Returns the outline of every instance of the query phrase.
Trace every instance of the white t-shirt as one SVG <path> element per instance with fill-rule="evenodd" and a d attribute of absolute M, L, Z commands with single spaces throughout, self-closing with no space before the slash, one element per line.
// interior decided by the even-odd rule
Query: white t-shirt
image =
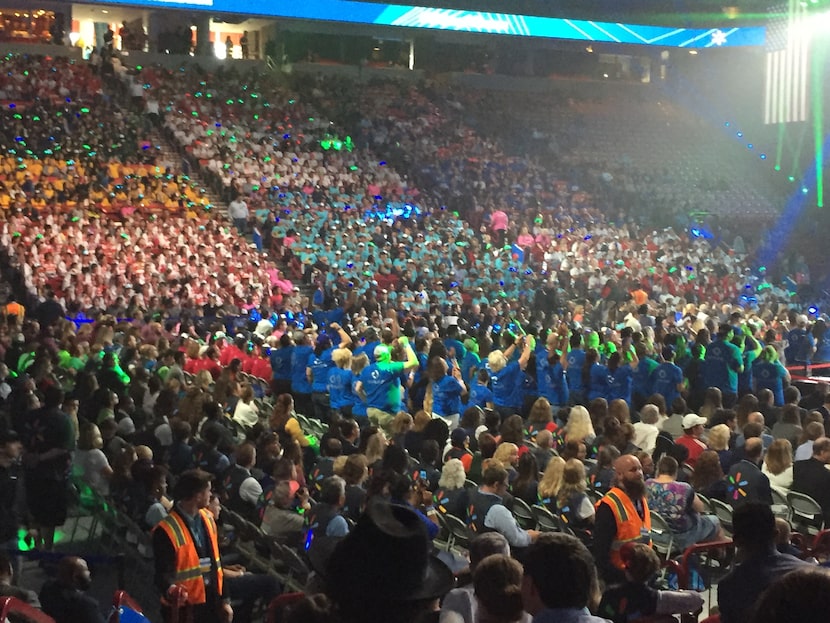
<path fill-rule="evenodd" d="M 109 494 L 109 480 L 104 476 L 103 472 L 109 465 L 107 458 L 100 449 L 93 449 L 91 450 L 76 450 L 73 454 L 73 473 L 84 480 L 89 486 L 99 493 L 105 496 Z"/>

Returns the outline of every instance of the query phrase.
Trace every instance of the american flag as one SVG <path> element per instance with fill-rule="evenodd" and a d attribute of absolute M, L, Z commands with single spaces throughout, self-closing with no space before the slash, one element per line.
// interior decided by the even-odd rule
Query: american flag
<path fill-rule="evenodd" d="M 766 41 L 766 70 L 764 112 L 764 120 L 766 124 L 802 122 L 807 120 L 809 92 L 808 88 L 809 34 L 806 3 L 799 0 L 789 0 L 789 2 L 769 8 Z"/>

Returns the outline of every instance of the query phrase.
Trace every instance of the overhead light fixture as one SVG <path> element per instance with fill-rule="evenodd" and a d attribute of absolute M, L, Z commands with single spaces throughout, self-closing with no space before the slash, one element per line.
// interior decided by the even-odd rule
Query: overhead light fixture
<path fill-rule="evenodd" d="M 696 50 L 689 50 L 689 54 L 692 55 L 698 55 L 698 51 Z"/>
<path fill-rule="evenodd" d="M 591 53 L 593 53 L 593 49 L 591 45 L 590 45 L 585 48 L 586 52 Z"/>

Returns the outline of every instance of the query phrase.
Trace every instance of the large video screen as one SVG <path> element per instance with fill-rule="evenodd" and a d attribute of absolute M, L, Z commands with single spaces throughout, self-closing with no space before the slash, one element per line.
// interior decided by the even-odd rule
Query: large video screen
<path fill-rule="evenodd" d="M 498 13 L 361 2 L 350 0 L 316 0 L 312 1 L 280 0 L 266 2 L 262 0 L 100 0 L 93 4 L 119 4 L 157 8 L 200 10 L 266 17 L 344 22 L 348 23 L 546 38 L 687 48 L 704 48 L 734 46 L 763 46 L 765 39 L 765 27 L 733 27 L 698 29 L 639 25 Z"/>

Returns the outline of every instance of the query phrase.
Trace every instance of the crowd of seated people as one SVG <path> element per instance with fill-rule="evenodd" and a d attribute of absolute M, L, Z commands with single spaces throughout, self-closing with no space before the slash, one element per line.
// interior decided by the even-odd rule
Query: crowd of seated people
<path fill-rule="evenodd" d="M 598 342 L 607 357 L 598 359 L 563 324 L 553 335 L 561 338 L 534 346 L 532 337 L 504 337 L 495 346 L 482 339 L 482 358 L 467 373 L 483 370 L 493 386 L 492 411 L 465 404 L 467 386 L 459 370 L 452 376 L 446 363 L 435 377 L 436 361 L 460 365 L 446 350 L 456 342 L 436 326 L 403 328 L 415 338 L 420 358 L 395 328 L 359 336 L 347 321 L 324 334 L 278 328 L 229 341 L 217 323 L 195 325 L 186 336 L 136 322 L 118 322 L 104 316 L 80 328 L 62 317 L 45 326 L 8 314 L 3 325 L 6 397 L 3 402 L 29 453 L 45 452 L 37 431 L 47 413 L 65 423 L 72 438 L 60 441 L 72 453 L 73 475 L 102 495 L 112 495 L 148 530 L 170 509 L 165 483 L 195 466 L 212 473 L 226 507 L 295 545 L 309 538 L 344 538 L 359 510 L 379 497 L 412 509 L 431 539 L 439 534 L 439 514 L 451 506 L 447 490 L 460 488 L 449 480 L 450 460 L 464 478 L 480 483 L 478 491 L 463 490 L 468 502 L 453 506 L 474 532 L 499 531 L 522 556 L 532 552 L 539 533 L 518 527 L 509 512 L 513 497 L 543 506 L 563 519 L 586 545 L 597 548 L 607 527 L 584 510 L 587 489 L 604 481 L 602 456 L 608 454 L 611 484 L 621 483 L 620 460 L 647 461 L 649 455 L 632 443 L 639 413 L 657 412 L 656 479 L 645 484 L 652 512 L 664 513 L 685 545 L 720 538 L 717 521 L 700 500 L 715 497 L 737 508 L 754 501 L 770 504 L 770 481 L 792 461 L 788 430 L 772 425 L 782 444 L 772 439 L 764 461 L 763 422 L 786 421 L 791 410 L 801 422 L 798 393 L 787 390 L 781 410 L 740 416 L 719 407 L 708 418 L 691 414 L 683 397 L 672 400 L 672 414 L 682 414 L 680 437 L 670 434 L 664 395 L 649 393 L 660 386 L 663 357 L 653 360 L 653 344 L 677 343 L 675 333 L 657 337 L 638 332 Z M 236 417 L 241 405 L 250 403 L 250 378 L 244 372 L 266 357 L 261 343 L 279 343 L 272 351 L 273 375 L 281 374 L 280 362 L 289 361 L 289 394 L 275 395 L 243 421 Z M 632 373 L 609 371 L 615 354 L 627 353 L 635 363 L 637 351 L 655 368 L 638 390 L 647 398 L 637 409 Z M 542 478 L 531 429 L 553 434 L 552 451 L 568 459 L 551 459 Z M 328 431 L 311 444 L 299 425 L 294 406 L 329 423 Z M 791 488 L 821 497 L 820 473 L 797 467 Z M 820 466 L 830 461 L 829 442 L 820 430 L 807 460 Z M 726 470 L 717 452 L 706 450 L 706 438 L 718 448 L 714 428 L 726 427 Z M 396 371 L 379 393 L 371 384 L 372 370 Z M 602 577 L 612 584 L 617 577 L 606 568 L 608 552 L 594 550 Z M 704 357 L 696 368 L 704 378 L 719 364 Z M 679 391 L 692 403 L 704 401 L 682 380 Z M 464 412 L 458 428 L 450 428 L 445 419 L 454 410 Z M 356 373 L 348 360 L 362 357 L 375 361 Z M 753 393 L 746 392 L 736 410 L 740 414 L 752 407 Z M 419 383 L 425 384 L 423 411 L 414 409 Z M 584 409 L 562 395 L 570 390 L 571 397 L 593 397 Z M 532 428 L 524 422 L 522 405 L 533 402 Z M 514 361 L 525 382 L 510 381 L 508 372 Z M 825 422 L 820 410 L 803 416 L 805 422 Z M 562 366 L 583 351 L 584 366 Z M 697 471 L 711 470 L 709 455 L 714 457 L 715 479 Z M 559 479 L 546 476 L 562 460 Z M 321 376 L 327 392 L 313 391 Z M 511 395 L 517 385 L 526 389 L 518 399 Z M 596 495 L 612 495 L 616 489 L 606 486 Z M 435 474 L 446 460 L 447 478 Z M 729 337 L 724 331 L 708 350 Z M 512 360 L 500 369 L 496 362 L 505 357 Z M 396 405 L 387 389 L 399 391 Z M 810 396 L 803 404 L 826 400 Z M 549 385 L 535 388 L 544 375 Z M 308 385 L 295 382 L 299 372 Z"/>
<path fill-rule="evenodd" d="M 612 497 L 634 490 L 653 451 L 664 510 L 690 543 L 720 537 L 716 520 L 701 520 L 702 496 L 720 497 L 737 508 L 755 499 L 769 504 L 772 477 L 786 481 L 788 453 L 810 441 L 809 466 L 830 462 L 830 443 L 810 424 L 827 422 L 826 404 L 807 396 L 802 414 L 780 361 L 807 364 L 824 345 L 822 327 L 782 305 L 774 291 L 755 314 L 720 303 L 736 299 L 744 260 L 666 230 L 644 237 L 635 225 L 612 226 L 595 211 L 568 206 L 516 230 L 517 208 L 501 216 L 497 204 L 479 233 L 459 216 L 424 201 L 421 218 L 374 211 L 376 193 L 416 206 L 417 193 L 394 186 L 404 178 L 368 151 L 330 153 L 309 140 L 284 156 L 276 188 L 253 188 L 261 172 L 254 167 L 246 183 L 227 183 L 262 208 L 286 250 L 301 263 L 296 277 L 319 286 L 312 301 L 303 301 L 292 283 L 220 218 L 188 219 L 181 211 L 149 214 L 128 202 L 117 212 L 42 207 L 10 214 L 1 234 L 36 301 L 26 317 L 14 301 L 0 327 L 2 406 L 31 457 L 54 456 L 100 494 L 119 495 L 136 521 L 148 529 L 171 508 L 164 485 L 195 466 L 212 474 L 225 505 L 272 533 L 287 533 L 294 543 L 349 536 L 350 524 L 376 497 L 408 510 L 426 539 L 439 535 L 443 460 L 458 460 L 467 479 L 480 484 L 469 504 L 455 504 L 473 532 L 498 532 L 530 562 L 548 539 L 518 525 L 510 513 L 513 498 L 538 503 L 574 526 L 580 539 L 566 544 L 578 559 L 592 546 L 603 580 L 624 580 L 606 502 L 587 513 L 588 485 Z M 183 74 L 222 104 L 184 109 L 182 97 L 196 97 L 192 89 L 171 102 L 166 122 L 173 131 L 228 127 L 240 151 L 250 150 L 248 119 L 260 105 L 226 103 L 239 83 L 214 84 L 209 76 Z M 28 505 L 48 549 L 51 531 L 65 520 L 67 481 L 54 478 L 51 464 L 27 470 Z M 822 496 L 821 471 L 800 468 L 795 461 L 791 489 Z M 516 234 L 545 251 L 535 261 L 502 247 Z M 657 429 L 653 448 L 635 445 L 635 422 L 642 418 Z M 555 602 L 530 590 L 523 607 L 535 615 Z M 329 426 L 325 435 L 303 431 L 300 416 L 314 416 Z M 254 370 L 267 382 L 257 388 L 271 394 L 267 405 L 252 399 Z M 302 182 L 280 182 L 296 164 L 304 172 Z M 706 431 L 722 424 L 729 429 L 722 444 Z M 274 111 L 270 124 L 298 102 L 288 101 Z M 537 274 L 557 281 L 537 293 Z M 696 273 L 707 262 L 720 267 L 703 278 Z M 353 166 L 361 170 L 346 189 L 343 180 Z M 159 88 L 178 94 L 158 71 Z M 332 168 L 321 171 L 309 171 L 311 159 Z M 273 128 L 258 139 L 270 150 Z M 376 161 L 380 177 L 360 166 Z M 538 460 L 544 456 L 549 464 L 542 476 Z"/>

